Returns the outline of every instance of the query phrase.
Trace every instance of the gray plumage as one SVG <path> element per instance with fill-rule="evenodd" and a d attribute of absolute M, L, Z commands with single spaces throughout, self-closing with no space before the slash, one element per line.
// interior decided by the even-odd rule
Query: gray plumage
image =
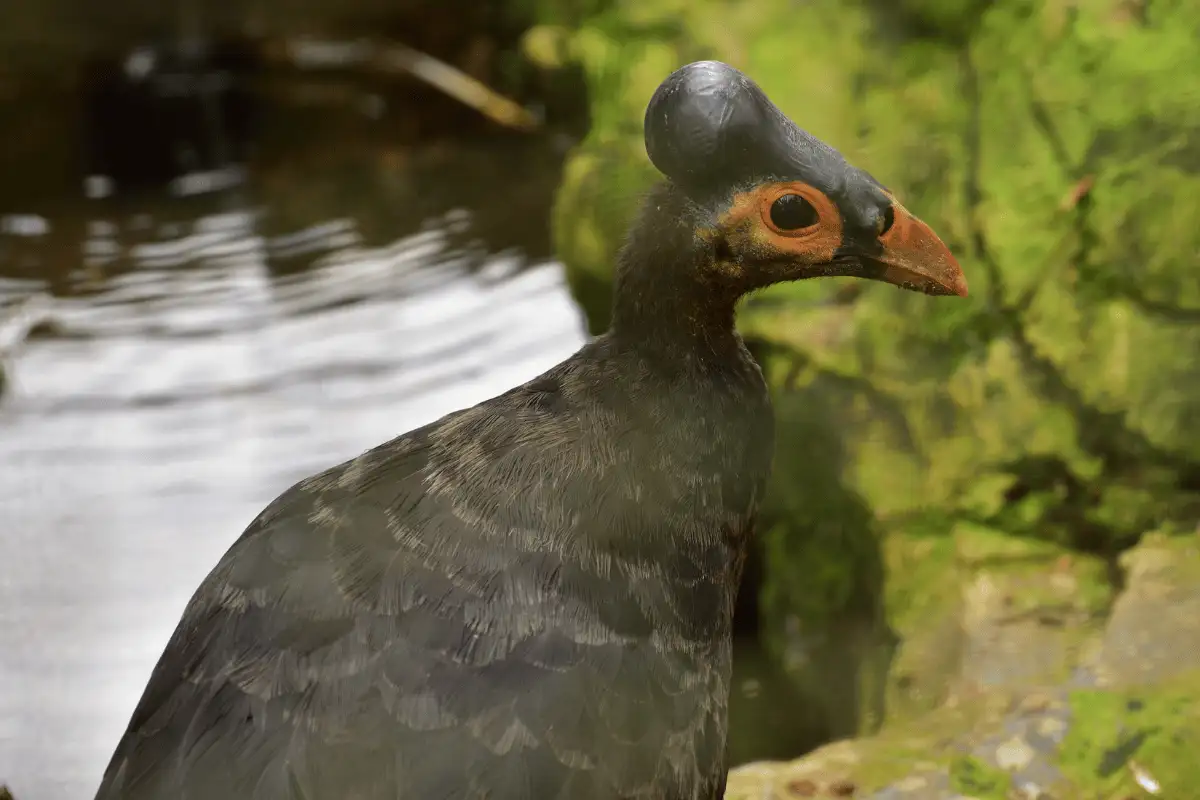
<path fill-rule="evenodd" d="M 667 180 L 648 196 L 620 258 L 612 329 L 548 372 L 498 397 L 408 433 L 290 488 L 259 515 L 198 588 L 157 666 L 106 773 L 96 800 L 619 800 L 718 800 L 724 793 L 733 610 L 744 559 L 773 452 L 773 421 L 763 375 L 734 330 L 734 305 L 745 292 L 774 281 L 831 273 L 829 265 L 771 244 L 751 212 L 729 215 L 745 185 L 701 196 Z M 862 193 L 879 189 L 846 166 L 846 184 Z M 825 172 L 846 163 L 831 149 Z"/>

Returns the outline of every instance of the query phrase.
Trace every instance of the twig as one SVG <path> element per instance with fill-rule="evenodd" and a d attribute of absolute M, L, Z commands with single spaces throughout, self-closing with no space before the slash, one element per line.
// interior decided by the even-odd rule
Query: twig
<path fill-rule="evenodd" d="M 368 40 L 332 41 L 300 38 L 284 42 L 281 48 L 267 47 L 268 54 L 280 57 L 299 68 L 342 68 L 350 66 L 366 67 L 387 74 L 408 74 L 466 105 L 504 126 L 525 131 L 535 130 L 541 126 L 541 120 L 537 114 L 495 91 L 453 66 L 420 51 L 399 43 L 380 43 Z"/>
<path fill-rule="evenodd" d="M 1026 74 L 1025 79 L 1029 95 L 1029 102 L 1031 115 L 1034 122 L 1046 139 L 1060 169 L 1068 178 L 1079 178 L 1080 168 L 1072 164 L 1066 147 L 1053 122 L 1049 112 L 1041 101 L 1036 95 L 1032 77 Z"/>
<path fill-rule="evenodd" d="M 1148 298 L 1141 289 L 1130 281 L 1121 287 L 1122 295 L 1141 310 L 1156 316 L 1167 322 L 1179 324 L 1195 324 L 1200 323 L 1200 308 L 1178 306 L 1174 304 Z"/>

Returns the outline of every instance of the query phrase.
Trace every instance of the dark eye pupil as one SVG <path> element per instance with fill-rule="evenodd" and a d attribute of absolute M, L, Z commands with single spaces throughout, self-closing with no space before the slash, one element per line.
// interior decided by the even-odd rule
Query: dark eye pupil
<path fill-rule="evenodd" d="M 796 230 L 814 225 L 818 220 L 816 209 L 803 197 L 793 194 L 786 194 L 775 200 L 770 209 L 771 222 L 780 230 L 789 231 Z"/>
<path fill-rule="evenodd" d="M 885 208 L 883 212 L 879 234 L 881 236 L 885 234 L 890 230 L 894 223 L 895 213 L 893 207 L 890 205 Z"/>

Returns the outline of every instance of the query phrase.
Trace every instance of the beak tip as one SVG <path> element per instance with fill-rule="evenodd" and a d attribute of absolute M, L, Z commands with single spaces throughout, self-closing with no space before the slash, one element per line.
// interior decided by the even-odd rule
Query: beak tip
<path fill-rule="evenodd" d="M 954 293 L 959 297 L 968 297 L 968 285 L 966 277 L 961 266 L 947 248 L 947 252 L 950 264 L 950 271 L 952 276 L 951 287 Z"/>

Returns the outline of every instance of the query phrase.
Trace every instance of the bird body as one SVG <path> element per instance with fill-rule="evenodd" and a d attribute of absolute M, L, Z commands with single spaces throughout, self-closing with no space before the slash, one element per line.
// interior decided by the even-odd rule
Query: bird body
<path fill-rule="evenodd" d="M 261 514 L 202 584 L 153 676 L 100 798 L 478 798 L 718 798 L 723 788 L 732 609 L 751 518 L 770 464 L 771 420 L 761 376 L 745 352 L 735 364 L 692 364 L 692 369 L 667 374 L 615 341 L 602 339 L 523 387 L 410 433 L 294 486 Z"/>
<path fill-rule="evenodd" d="M 851 231 L 844 219 L 826 220 L 840 206 L 791 178 L 786 213 L 776 213 L 778 178 L 730 184 L 715 193 L 663 170 L 669 179 L 648 195 L 620 257 L 612 328 L 566 361 L 520 387 L 399 437 L 290 488 L 256 518 L 199 587 L 157 666 L 106 773 L 96 800 L 625 800 L 718 800 L 724 793 L 733 610 L 743 563 L 772 458 L 773 422 L 764 378 L 734 329 L 734 306 L 744 293 L 767 283 L 829 272 L 837 243 L 815 228 L 811 257 L 763 232 L 799 219 L 795 203 L 810 203 L 824 225 Z M 731 80 L 741 73 L 706 61 L 683 69 L 661 87 L 647 115 L 647 144 L 663 101 L 698 96 L 671 83 L 717 70 Z M 874 278 L 956 292 L 958 279 L 908 260 L 903 279 L 876 268 Z M 890 208 L 881 188 L 873 201 Z"/>

